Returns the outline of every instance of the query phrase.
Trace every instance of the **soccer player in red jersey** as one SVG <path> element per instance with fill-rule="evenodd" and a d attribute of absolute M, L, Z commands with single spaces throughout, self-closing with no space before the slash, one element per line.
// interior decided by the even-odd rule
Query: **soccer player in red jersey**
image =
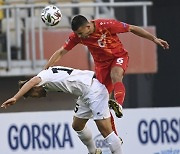
<path fill-rule="evenodd" d="M 128 52 L 124 48 L 122 44 L 117 35 L 119 33 L 123 33 L 130 32 L 134 33 L 134 34 L 152 41 L 158 45 L 162 46 L 164 49 L 168 49 L 169 45 L 166 41 L 156 37 L 147 31 L 140 27 L 132 25 L 112 19 L 99 19 L 88 21 L 83 15 L 78 15 L 73 18 L 71 23 L 71 27 L 73 31 L 70 35 L 69 38 L 62 47 L 53 54 L 45 66 L 45 70 L 49 67 L 54 65 L 56 61 L 57 61 L 65 54 L 78 44 L 82 44 L 87 46 L 93 57 L 95 65 L 95 69 L 96 77 L 99 81 L 105 85 L 109 92 L 111 94 L 114 89 L 114 97 L 116 101 L 111 101 L 111 106 L 115 111 L 117 117 L 122 117 L 122 106 L 124 101 L 125 93 L 125 88 L 123 82 L 122 82 L 124 74 L 127 68 L 129 56 L 128 58 Z"/>

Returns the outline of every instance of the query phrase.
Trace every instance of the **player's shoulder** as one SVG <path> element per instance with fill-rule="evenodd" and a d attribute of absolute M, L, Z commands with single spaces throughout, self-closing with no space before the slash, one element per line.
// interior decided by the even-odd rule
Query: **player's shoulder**
<path fill-rule="evenodd" d="M 60 66 L 55 66 L 49 67 L 50 70 L 55 69 L 62 69 L 73 70 L 74 68 L 64 66 L 58 65 Z"/>
<path fill-rule="evenodd" d="M 77 37 L 76 33 L 72 32 L 69 34 L 70 39 L 71 38 L 76 38 Z"/>
<path fill-rule="evenodd" d="M 96 25 L 101 27 L 110 25 L 115 23 L 116 22 L 120 22 L 115 19 L 97 19 L 95 20 L 91 20 L 94 21 Z"/>
<path fill-rule="evenodd" d="M 71 32 L 69 35 L 69 37 L 67 41 L 68 42 L 70 40 L 72 40 L 76 42 L 76 41 L 79 42 L 80 40 L 78 36 L 75 32 Z"/>

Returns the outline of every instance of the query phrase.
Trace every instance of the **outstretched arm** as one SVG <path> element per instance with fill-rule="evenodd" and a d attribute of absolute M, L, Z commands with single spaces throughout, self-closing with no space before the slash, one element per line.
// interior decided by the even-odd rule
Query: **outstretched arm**
<path fill-rule="evenodd" d="M 62 47 L 54 53 L 51 57 L 47 63 L 44 67 L 44 69 L 48 69 L 49 67 L 54 65 L 59 59 L 60 61 L 60 59 L 63 55 L 67 53 L 67 50 L 66 50 Z"/>
<path fill-rule="evenodd" d="M 35 76 L 22 86 L 22 88 L 11 98 L 4 102 L 1 106 L 2 108 L 6 108 L 11 105 L 15 104 L 17 101 L 18 100 L 26 93 L 33 87 L 41 82 L 41 78 L 40 78 L 36 76 Z"/>
<path fill-rule="evenodd" d="M 133 33 L 134 33 L 134 34 L 147 39 L 152 41 L 158 45 L 160 45 L 160 46 L 164 48 L 162 49 L 169 49 L 169 43 L 168 45 L 167 41 L 163 40 L 159 38 L 158 38 L 150 33 L 144 29 L 140 27 L 132 25 L 129 26 L 129 31 Z"/>

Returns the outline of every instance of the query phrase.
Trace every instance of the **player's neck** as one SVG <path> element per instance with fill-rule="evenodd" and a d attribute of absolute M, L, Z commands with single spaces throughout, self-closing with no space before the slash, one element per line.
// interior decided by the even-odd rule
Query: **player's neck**
<path fill-rule="evenodd" d="M 94 33 L 96 29 L 95 24 L 92 20 L 90 23 L 91 33 L 92 35 Z"/>

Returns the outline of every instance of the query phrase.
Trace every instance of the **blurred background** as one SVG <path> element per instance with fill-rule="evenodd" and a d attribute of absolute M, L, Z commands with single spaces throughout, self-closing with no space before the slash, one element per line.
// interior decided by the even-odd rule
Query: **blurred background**
<path fill-rule="evenodd" d="M 70 22 L 73 16 L 77 14 L 84 14 L 89 20 L 99 18 L 114 18 L 127 23 L 141 26 L 153 33 L 158 37 L 168 41 L 170 48 L 168 51 L 156 46 L 154 43 L 126 33 L 119 36 L 130 55 L 130 62 L 128 70 L 124 80 L 126 88 L 126 95 L 124 108 L 160 107 L 169 107 L 180 106 L 179 100 L 180 90 L 180 71 L 178 62 L 180 54 L 179 49 L 179 35 L 178 28 L 180 25 L 180 4 L 178 0 L 155 0 L 153 1 L 139 0 L 64 0 L 0 0 L 0 77 L 0 101 L 1 103 L 14 94 L 18 89 L 18 81 L 29 78 L 38 73 L 42 68 L 54 51 L 58 49 L 64 42 L 67 38 L 70 31 Z M 0 112 L 13 112 L 57 110 L 70 110 L 74 108 L 75 97 L 60 93 L 50 93 L 47 98 L 33 99 L 29 98 L 25 102 L 22 98 L 17 105 L 6 110 L 0 109 Z M 88 69 L 93 70 L 93 61 L 85 46 L 78 45 L 75 49 L 65 56 L 62 61 L 56 64 L 83 69 Z M 43 7 L 50 4 L 56 5 L 61 9 L 63 17 L 61 22 L 56 27 L 48 27 L 40 20 L 40 14 Z"/>

